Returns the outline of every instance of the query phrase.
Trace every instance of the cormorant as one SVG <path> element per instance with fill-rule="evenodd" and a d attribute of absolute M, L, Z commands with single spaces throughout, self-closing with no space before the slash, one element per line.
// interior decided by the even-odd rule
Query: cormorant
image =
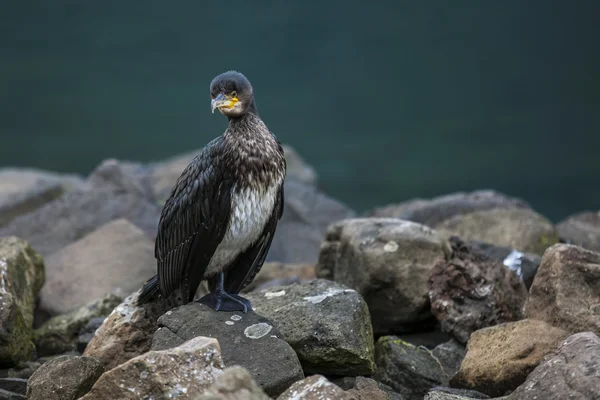
<path fill-rule="evenodd" d="M 284 182 L 286 170 L 283 148 L 259 116 L 254 99 L 253 87 L 244 75 L 234 70 L 217 75 L 210 84 L 211 106 L 213 114 L 216 108 L 230 120 L 224 134 L 208 143 L 184 170 L 174 186 L 161 214 L 155 246 L 158 273 L 144 284 L 137 303 L 141 305 L 159 297 L 178 306 L 193 301 L 200 282 L 206 279 L 211 292 L 197 301 L 219 311 L 252 311 L 250 302 L 237 294 L 252 281 L 263 265 L 284 207 Z"/>

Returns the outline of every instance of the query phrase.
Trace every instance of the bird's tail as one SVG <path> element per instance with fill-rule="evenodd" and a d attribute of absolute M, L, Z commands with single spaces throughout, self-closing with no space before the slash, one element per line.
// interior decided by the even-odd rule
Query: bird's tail
<path fill-rule="evenodd" d="M 159 293 L 159 288 L 158 275 L 155 276 L 148 280 L 144 285 L 138 298 L 137 305 L 141 305 L 149 302 L 157 298 Z"/>

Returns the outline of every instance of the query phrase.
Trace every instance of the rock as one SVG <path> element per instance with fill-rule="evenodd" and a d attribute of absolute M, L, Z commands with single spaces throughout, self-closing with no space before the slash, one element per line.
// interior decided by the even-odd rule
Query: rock
<path fill-rule="evenodd" d="M 114 159 L 106 159 L 99 164 L 89 176 L 87 181 L 90 186 L 95 187 L 102 187 L 109 188 L 117 192 L 125 192 L 135 194 L 142 198 L 152 200 L 153 195 L 150 180 L 149 171 L 147 167 L 139 163 L 125 161 L 121 161 Z"/>
<path fill-rule="evenodd" d="M 485 327 L 507 322 L 518 320 L 522 318 L 522 307 L 527 295 L 527 291 L 523 283 L 514 272 L 498 262 L 488 258 L 481 253 L 473 252 L 466 244 L 456 237 L 451 237 L 450 244 L 452 251 L 450 259 L 446 261 L 439 261 L 433 269 L 429 278 L 431 306 L 431 310 L 440 322 L 443 330 L 450 333 L 461 343 L 466 343 L 472 332 Z"/>
<path fill-rule="evenodd" d="M 274 287 L 266 291 L 249 293 L 245 296 L 250 300 L 256 313 L 264 316 L 273 322 L 298 355 L 304 371 L 308 373 L 348 376 L 369 375 L 374 371 L 373 335 L 368 308 L 363 299 L 356 291 L 330 281 L 318 279 L 305 284 Z"/>
<path fill-rule="evenodd" d="M 387 386 L 380 383 L 372 379 L 364 377 L 355 377 L 352 388 L 346 389 L 346 394 L 357 400 L 404 400 L 404 398 L 398 393 L 393 392 L 393 390 Z"/>
<path fill-rule="evenodd" d="M 31 340 L 34 308 L 37 296 L 45 280 L 44 264 L 42 258 L 31 248 L 27 242 L 15 237 L 0 238 L 0 367 L 10 367 L 21 361 L 28 360 L 32 354 L 33 346 Z"/>
<path fill-rule="evenodd" d="M 424 400 L 463 400 L 486 399 L 491 399 L 488 395 L 474 391 L 470 390 L 449 388 L 443 387 L 436 387 L 431 389 L 424 398 Z"/>
<path fill-rule="evenodd" d="M 477 240 L 501 246 L 509 247 L 522 252 L 528 252 L 540 255 L 550 246 L 558 242 L 558 236 L 552 224 L 549 220 L 532 210 L 525 208 L 513 208 L 511 209 L 495 209 L 479 211 L 453 217 L 439 224 L 435 228 L 439 233 L 448 236 L 456 235 L 465 240 Z"/>
<path fill-rule="evenodd" d="M 576 245 L 593 251 L 600 252 L 600 211 L 596 212 L 590 212 L 589 211 L 575 214 L 560 222 L 556 227 L 558 233 L 560 238 L 570 244 Z"/>
<path fill-rule="evenodd" d="M 543 320 L 554 326 L 559 327 L 571 333 L 590 331 L 600 335 L 600 287 L 598 283 L 600 279 L 600 253 L 593 252 L 574 245 L 558 244 L 548 249 L 543 256 L 541 264 L 530 290 L 530 294 L 525 305 L 525 317 Z"/>
<path fill-rule="evenodd" d="M 324 376 L 316 374 L 295 383 L 279 396 L 276 400 L 320 400 L 324 399 L 331 400 L 349 400 L 350 398 L 341 388 L 327 380 Z"/>
<path fill-rule="evenodd" d="M 362 218 L 341 221 L 330 226 L 327 232 L 326 240 L 322 246 L 317 267 L 317 276 L 335 280 L 358 291 L 368 304 L 374 331 L 376 335 L 424 330 L 435 322 L 430 312 L 428 278 L 431 270 L 439 259 L 444 259 L 444 242 L 431 228 L 411 222 L 395 219 L 368 219 Z"/>
<path fill-rule="evenodd" d="M 41 307 L 53 315 L 69 312 L 101 297 L 112 290 L 120 296 L 141 288 L 144 282 L 156 272 L 156 261 L 154 257 L 154 242 L 134 225 L 122 218 L 104 225 L 93 232 L 46 258 L 47 280 L 41 292 Z"/>
<path fill-rule="evenodd" d="M 96 381 L 102 374 L 104 370 L 100 362 L 90 357 L 72 356 L 62 356 L 53 359 L 40 367 L 31 377 L 28 382 L 27 389 L 27 399 L 32 400 L 74 400 L 78 399 L 90 390 Z"/>
<path fill-rule="evenodd" d="M 354 216 L 355 212 L 346 206 L 322 193 L 312 185 L 304 184 L 291 177 L 287 177 L 284 185 L 285 195 L 284 204 L 285 210 L 279 223 L 266 261 L 276 261 L 284 263 L 316 263 L 318 258 L 321 244 L 327 228 L 331 223 Z"/>
<path fill-rule="evenodd" d="M 214 383 L 201 395 L 194 400 L 269 400 L 271 399 L 257 384 L 253 379 L 251 374 L 246 369 L 239 366 L 233 366 L 225 369 L 221 375 L 217 376 Z"/>
<path fill-rule="evenodd" d="M 527 400 L 531 399 L 560 400 L 568 399 L 573 400 L 583 400 L 600 399 L 600 345 L 600 338 L 591 332 L 582 332 L 569 337 L 560 345 L 555 354 L 548 355 L 541 364 L 531 372 L 524 383 L 508 396 L 507 400 Z"/>
<path fill-rule="evenodd" d="M 286 162 L 287 176 L 293 177 L 300 182 L 311 185 L 317 185 L 317 173 L 299 154 L 295 149 L 288 145 L 283 145 Z"/>
<path fill-rule="evenodd" d="M 401 339 L 414 345 L 418 346 L 422 346 L 427 348 L 432 349 L 439 345 L 449 341 L 453 339 L 453 336 L 447 333 L 442 331 L 438 323 L 432 330 L 417 332 L 408 333 L 396 335 Z"/>
<path fill-rule="evenodd" d="M 11 368 L 0 370 L 0 377 L 15 378 L 28 379 L 42 364 L 38 361 L 23 361 Z"/>
<path fill-rule="evenodd" d="M 314 264 L 286 264 L 275 262 L 266 262 L 262 267 L 260 271 L 254 279 L 243 291 L 245 293 L 257 290 L 264 290 L 276 286 L 289 285 L 294 283 L 301 284 L 309 281 L 315 279 L 315 268 Z"/>
<path fill-rule="evenodd" d="M 499 209 L 530 208 L 529 204 L 523 200 L 505 195 L 501 193 L 491 190 L 479 190 L 468 193 L 464 192 L 460 192 L 441 196 L 430 199 L 413 199 L 408 201 L 379 208 L 372 211 L 366 215 L 370 217 L 387 218 L 397 218 L 411 221 L 433 227 L 450 218 L 470 213 L 476 211 Z"/>
<path fill-rule="evenodd" d="M 65 175 L 34 169 L 8 168 L 0 169 L 0 227 L 20 215 L 25 214 L 34 210 L 41 206 L 58 198 L 65 192 L 83 185 L 83 180 L 79 177 L 75 175 Z"/>
<path fill-rule="evenodd" d="M 391 387 L 395 392 L 399 393 L 408 400 L 422 400 L 424 395 L 433 387 L 441 385 L 447 386 L 450 378 L 443 370 L 441 364 L 429 350 L 423 347 L 417 347 L 405 342 L 394 336 L 384 336 L 379 338 L 375 347 L 375 357 L 377 369 L 373 377 L 374 379 Z"/>
<path fill-rule="evenodd" d="M 473 389 L 491 396 L 500 396 L 511 392 L 524 382 L 528 375 L 540 362 L 545 355 L 555 350 L 561 341 L 567 337 L 568 333 L 561 329 L 553 327 L 542 321 L 526 319 L 516 322 L 507 323 L 479 330 L 473 333 L 468 343 L 468 351 L 460 367 L 460 372 L 450 381 L 453 387 Z"/>
<path fill-rule="evenodd" d="M 490 258 L 499 261 L 518 275 L 524 283 L 527 290 L 531 287 L 535 275 L 541 261 L 541 257 L 535 254 L 529 253 L 525 253 L 512 249 L 478 241 L 470 241 L 469 244 L 473 251 L 478 251 L 483 253 Z"/>
<path fill-rule="evenodd" d="M 12 392 L 19 394 L 25 395 L 27 387 L 27 379 L 19 378 L 0 378 L 0 389 L 5 391 Z"/>
<path fill-rule="evenodd" d="M 197 336 L 211 337 L 217 339 L 219 343 L 223 360 L 226 366 L 238 365 L 247 369 L 262 389 L 271 396 L 275 396 L 281 393 L 294 382 L 304 378 L 300 363 L 292 348 L 282 339 L 279 332 L 270 321 L 253 312 L 244 313 L 222 312 L 217 312 L 204 305 L 194 302 L 186 305 L 174 308 L 158 319 L 159 328 L 154 335 L 151 350 L 164 350 L 178 345 Z"/>
<path fill-rule="evenodd" d="M 96 332 L 107 318 L 103 317 L 96 317 L 89 320 L 87 324 L 80 330 L 76 342 L 76 348 L 78 352 L 83 353 L 93 338 Z"/>
<path fill-rule="evenodd" d="M 445 375 L 452 378 L 458 371 L 465 356 L 466 352 L 465 346 L 453 339 L 452 339 L 435 347 L 431 352 L 433 356 L 437 359 Z"/>
<path fill-rule="evenodd" d="M 154 333 L 158 327 L 157 319 L 166 311 L 166 307 L 159 302 L 151 302 L 139 307 L 135 305 L 139 295 L 139 290 L 128 297 L 118 306 L 112 312 L 98 329 L 85 350 L 84 355 L 100 360 L 107 370 L 111 369 L 125 362 L 150 350 Z"/>
<path fill-rule="evenodd" d="M 77 344 L 76 342 L 81 330 L 94 318 L 101 317 L 101 321 L 106 316 L 111 313 L 114 308 L 119 305 L 122 299 L 114 294 L 108 294 L 99 300 L 92 302 L 87 305 L 67 314 L 56 316 L 48 321 L 34 333 L 34 341 L 38 356 L 47 356 L 72 351 L 77 349 Z"/>
<path fill-rule="evenodd" d="M 89 392 L 80 400 L 111 400 L 116 399 L 125 400 L 150 399 L 163 399 L 176 398 L 182 400 L 195 399 L 205 391 L 214 382 L 216 377 L 223 373 L 224 366 L 220 353 L 219 344 L 216 339 L 203 337 L 195 337 L 180 346 L 166 350 L 158 351 L 150 351 L 132 359 L 112 369 L 101 376 Z"/>

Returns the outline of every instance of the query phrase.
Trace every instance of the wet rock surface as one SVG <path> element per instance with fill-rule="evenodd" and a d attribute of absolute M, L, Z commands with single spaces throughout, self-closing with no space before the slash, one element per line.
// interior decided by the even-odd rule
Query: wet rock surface
<path fill-rule="evenodd" d="M 503 324 L 479 330 L 473 333 L 468 343 L 468 352 L 461 365 L 458 373 L 452 380 L 452 386 L 473 389 L 487 394 L 491 396 L 501 396 L 511 392 L 524 382 L 530 372 L 538 365 L 545 355 L 555 350 L 558 346 L 568 335 L 566 331 L 553 327 L 542 321 L 526 319 L 520 321 Z"/>
<path fill-rule="evenodd" d="M 104 370 L 100 362 L 90 357 L 66 356 L 61 356 L 53 359 L 42 365 L 30 378 L 27 387 L 27 398 L 30 400 L 74 400 L 78 399 L 90 390 L 96 381 L 102 374 Z"/>
<path fill-rule="evenodd" d="M 330 400 L 350 400 L 350 397 L 341 388 L 327 380 L 324 376 L 317 374 L 318 375 L 313 375 L 295 383 L 277 398 L 277 400 L 294 400 L 298 399 L 315 400 L 327 399 Z"/>
<path fill-rule="evenodd" d="M 265 291 L 249 293 L 247 297 L 251 302 L 255 311 L 271 320 L 298 355 L 305 372 L 346 376 L 370 375 L 374 370 L 373 347 L 373 335 L 368 308 L 361 296 L 354 290 L 327 280 L 315 280 L 305 284 L 273 287 Z"/>
<path fill-rule="evenodd" d="M 216 377 L 215 382 L 201 395 L 193 400 L 269 400 L 271 399 L 259 386 L 254 380 L 250 372 L 244 368 L 239 366 L 232 366 L 224 370 L 223 373 Z"/>
<path fill-rule="evenodd" d="M 560 238 L 569 244 L 576 245 L 593 251 L 600 252 L 600 211 L 594 212 L 589 211 L 575 214 L 569 217 L 557 224 L 556 228 Z"/>
<path fill-rule="evenodd" d="M 281 337 L 280 333 L 271 321 L 253 312 L 244 313 L 224 312 L 217 312 L 204 305 L 197 303 L 190 303 L 169 311 L 158 319 L 159 328 L 154 335 L 151 350 L 161 350 L 171 348 L 197 336 L 211 337 L 217 339 L 219 343 L 224 364 L 228 366 L 238 365 L 247 369 L 261 388 L 269 395 L 275 396 L 281 393 L 293 383 L 304 378 L 300 363 L 293 349 Z"/>
<path fill-rule="evenodd" d="M 558 244 L 548 249 L 544 255 L 539 269 L 530 290 L 530 294 L 525 305 L 525 315 L 529 318 L 542 320 L 573 333 L 587 331 L 591 331 L 600 335 L 600 254 L 574 245 Z"/>
<path fill-rule="evenodd" d="M 430 310 L 428 278 L 431 270 L 439 259 L 443 259 L 445 242 L 431 228 L 411 222 L 395 219 L 364 219 L 344 220 L 330 226 L 323 244 L 317 266 L 317 276 L 333 280 L 354 289 L 362 295 L 369 307 L 374 331 L 376 335 L 424 330 L 435 323 Z"/>
<path fill-rule="evenodd" d="M 45 278 L 44 262 L 40 256 L 31 248 L 27 242 L 15 237 L 0 238 L 0 368 L 12 367 L 21 361 L 28 361 L 32 354 L 33 345 L 30 339 L 32 334 L 34 308 L 38 293 L 43 285 Z"/>
<path fill-rule="evenodd" d="M 447 261 L 439 261 L 431 272 L 429 280 L 429 296 L 431 300 L 431 310 L 440 322 L 443 330 L 450 333 L 461 343 L 466 343 L 470 335 L 476 330 L 501 323 L 522 319 L 522 308 L 527 295 L 527 291 L 523 283 L 515 273 L 500 263 L 487 257 L 481 253 L 472 251 L 466 243 L 456 237 L 450 238 L 451 256 Z"/>

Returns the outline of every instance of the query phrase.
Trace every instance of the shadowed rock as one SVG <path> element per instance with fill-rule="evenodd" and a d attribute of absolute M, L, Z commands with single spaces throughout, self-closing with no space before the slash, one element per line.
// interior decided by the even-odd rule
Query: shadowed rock
<path fill-rule="evenodd" d="M 575 214 L 560 222 L 556 227 L 560 238 L 570 244 L 576 245 L 593 251 L 600 252 L 600 211 L 594 212 L 587 211 Z"/>

